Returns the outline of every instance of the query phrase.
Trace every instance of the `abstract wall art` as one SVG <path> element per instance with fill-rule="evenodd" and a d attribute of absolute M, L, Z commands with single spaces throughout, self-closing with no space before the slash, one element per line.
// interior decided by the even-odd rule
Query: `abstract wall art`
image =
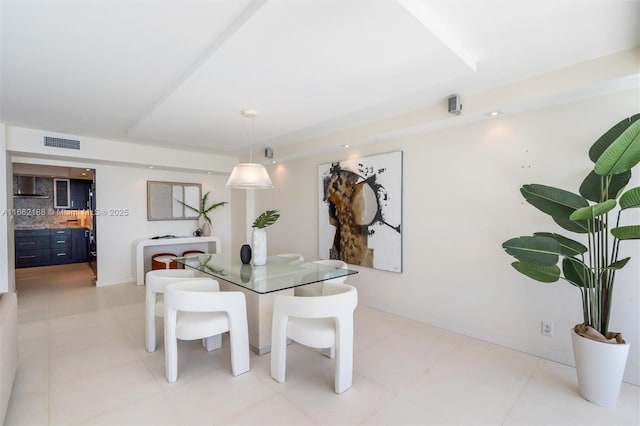
<path fill-rule="evenodd" d="M 402 272 L 402 151 L 387 153 L 319 165 L 319 258 L 324 259 L 340 259 L 349 264 L 357 265 L 395 272 Z"/>

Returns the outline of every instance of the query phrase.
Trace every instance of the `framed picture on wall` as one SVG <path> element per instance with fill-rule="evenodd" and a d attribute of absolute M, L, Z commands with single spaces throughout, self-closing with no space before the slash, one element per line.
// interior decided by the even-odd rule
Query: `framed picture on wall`
<path fill-rule="evenodd" d="M 350 264 L 370 267 L 395 272 L 402 272 L 402 151 L 393 152 L 319 165 L 319 259 L 338 259 Z"/>
<path fill-rule="evenodd" d="M 193 220 L 198 218 L 198 214 L 185 207 L 181 202 L 193 206 L 199 206 L 201 198 L 201 184 L 172 182 L 147 181 L 147 220 L 151 221 L 166 220 Z"/>

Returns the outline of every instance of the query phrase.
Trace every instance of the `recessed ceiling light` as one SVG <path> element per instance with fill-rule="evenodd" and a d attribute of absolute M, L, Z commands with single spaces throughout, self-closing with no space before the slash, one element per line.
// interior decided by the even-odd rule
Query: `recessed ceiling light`
<path fill-rule="evenodd" d="M 349 148 L 352 146 L 348 144 L 345 144 L 341 146 L 344 148 Z"/>
<path fill-rule="evenodd" d="M 488 113 L 486 114 L 490 117 L 495 117 L 499 116 L 503 114 L 503 112 L 498 110 L 496 110 Z"/>
<path fill-rule="evenodd" d="M 153 169 L 155 167 L 153 166 L 148 166 L 149 169 Z"/>

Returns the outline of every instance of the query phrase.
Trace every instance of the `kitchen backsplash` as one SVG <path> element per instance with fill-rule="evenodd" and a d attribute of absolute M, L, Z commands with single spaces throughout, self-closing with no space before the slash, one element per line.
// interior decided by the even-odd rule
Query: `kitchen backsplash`
<path fill-rule="evenodd" d="M 48 196 L 48 198 L 24 197 L 14 197 L 14 226 L 16 229 L 72 227 L 79 226 L 91 228 L 92 223 L 90 210 L 76 210 L 54 209 L 53 178 L 36 177 L 36 190 L 39 195 Z M 13 194 L 17 193 L 18 189 L 18 179 L 15 175 L 13 178 Z"/>

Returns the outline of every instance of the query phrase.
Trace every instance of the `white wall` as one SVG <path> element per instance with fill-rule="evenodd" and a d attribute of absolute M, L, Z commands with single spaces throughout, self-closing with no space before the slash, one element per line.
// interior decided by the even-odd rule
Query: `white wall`
<path fill-rule="evenodd" d="M 9 213 L 13 207 L 13 203 L 12 194 L 10 190 L 12 179 L 11 166 L 10 161 L 6 154 L 5 124 L 0 123 L 0 235 L 4 235 L 5 239 L 0 239 L 0 293 L 11 292 L 15 291 L 15 285 L 13 239 L 13 216 Z"/>
<path fill-rule="evenodd" d="M 146 180 L 201 183 L 203 192 L 211 191 L 209 198 L 210 202 L 229 201 L 229 192 L 224 186 L 227 176 L 178 172 L 155 169 L 145 169 L 124 167 L 112 165 L 96 165 L 96 207 L 100 209 L 128 209 L 130 216 L 99 216 L 97 220 L 98 262 L 98 285 L 132 282 L 135 276 L 134 246 L 138 240 L 158 235 L 191 236 L 197 225 L 196 220 L 147 221 L 146 201 Z M 215 209 L 210 215 L 214 228 L 211 234 L 221 237 L 223 249 L 228 246 L 231 238 L 230 226 L 231 207 L 227 205 Z"/>
<path fill-rule="evenodd" d="M 638 112 L 639 93 L 637 89 L 544 109 L 501 117 L 457 128 L 370 145 L 280 164 L 270 170 L 275 190 L 256 193 L 256 211 L 277 208 L 281 209 L 281 218 L 268 232 L 269 252 L 299 252 L 309 259 L 318 258 L 317 237 L 318 209 L 317 166 L 331 161 L 398 150 L 404 151 L 403 222 L 404 272 L 400 274 L 356 267 L 359 273 L 348 280 L 359 288 L 359 303 L 568 364 L 573 363 L 569 329 L 582 319 L 579 291 L 565 283 L 541 284 L 526 278 L 510 267 L 512 259 L 501 248 L 502 242 L 512 237 L 546 230 L 564 232 L 545 215 L 526 203 L 518 191 L 522 184 L 539 183 L 562 187 L 576 192 L 582 180 L 593 166 L 586 153 L 593 142 L 619 120 Z M 638 317 L 640 310 L 640 244 L 631 241 L 626 247 L 633 260 L 619 275 L 615 291 L 611 328 L 622 332 L 631 345 L 625 380 L 639 385 L 640 331 Z M 555 326 L 555 337 L 541 336 L 540 320 L 552 321 Z M 640 170 L 636 170 L 634 180 L 638 185 Z"/>
<path fill-rule="evenodd" d="M 6 150 L 17 155 L 27 154 L 47 158 L 60 158 L 71 161 L 88 161 L 145 167 L 150 165 L 161 167 L 191 171 L 214 172 L 229 174 L 237 162 L 237 158 L 233 156 L 218 155 L 205 152 L 194 152 L 183 149 L 173 149 L 169 147 L 138 144 L 114 140 L 110 140 L 86 136 L 59 133 L 44 130 L 10 126 L 6 126 Z M 80 141 L 80 149 L 76 150 L 53 148 L 43 146 L 43 136 L 48 136 L 71 139 Z"/>

